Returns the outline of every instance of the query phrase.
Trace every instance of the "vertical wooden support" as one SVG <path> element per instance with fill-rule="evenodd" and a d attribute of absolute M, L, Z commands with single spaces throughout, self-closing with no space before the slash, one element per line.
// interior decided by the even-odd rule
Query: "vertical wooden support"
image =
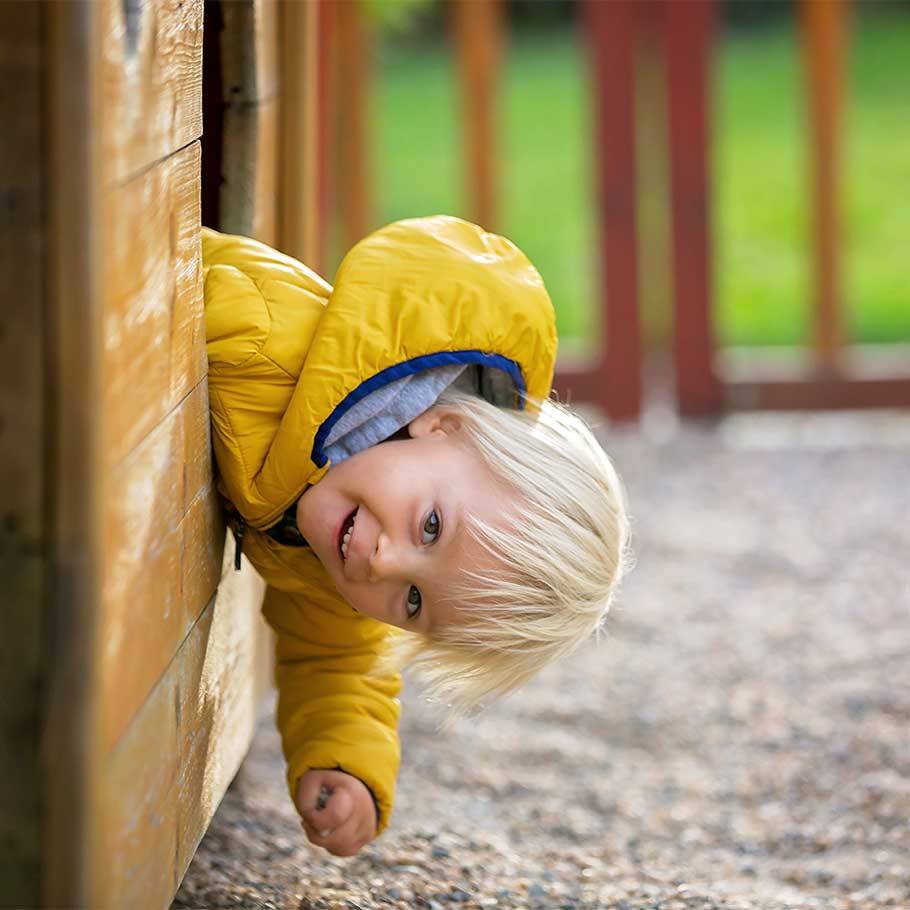
<path fill-rule="evenodd" d="M 368 151 L 371 146 L 369 141 L 368 102 L 369 78 L 369 38 L 367 25 L 361 4 L 352 0 L 343 0 L 334 7 L 337 62 L 337 120 L 336 125 L 338 166 L 336 188 L 345 248 L 348 249 L 367 234 L 372 224 L 369 191 Z"/>
<path fill-rule="evenodd" d="M 283 250 L 317 269 L 320 255 L 319 183 L 320 149 L 316 139 L 320 120 L 324 115 L 319 96 L 319 20 L 324 13 L 325 4 L 314 0 L 306 4 L 284 0 L 280 5 L 282 49 L 282 148 L 280 208 L 280 245 Z"/>
<path fill-rule="evenodd" d="M 55 3 L 46 6 L 45 58 L 47 135 L 46 167 L 48 250 L 47 261 L 48 371 L 50 419 L 47 429 L 51 571 L 45 661 L 48 670 L 42 748 L 45 780 L 43 906 L 92 906 L 101 873 L 101 858 L 96 855 L 99 821 L 95 808 L 103 774 L 98 734 L 100 675 L 99 647 L 102 532 L 101 497 L 102 483 L 99 414 L 102 357 L 99 235 L 93 228 L 101 203 L 102 160 L 99 156 L 99 74 L 101 54 L 100 13 L 96 4 Z M 104 168 L 116 169 L 114 160 L 104 162 Z"/>
<path fill-rule="evenodd" d="M 500 0 L 455 0 L 452 8 L 455 45 L 462 96 L 462 118 L 467 156 L 465 177 L 470 218 L 487 229 L 493 229 L 497 223 L 495 164 L 497 159 L 496 134 L 496 90 L 502 55 L 502 6 Z"/>
<path fill-rule="evenodd" d="M 709 59 L 714 8 L 712 0 L 693 0 L 689 2 L 669 2 L 667 12 L 667 73 L 669 100 L 670 146 L 675 302 L 674 351 L 678 408 L 682 415 L 697 416 L 716 412 L 721 406 L 721 389 L 713 368 L 713 343 L 711 317 L 711 270 L 709 172 L 710 91 L 709 78 Z"/>
<path fill-rule="evenodd" d="M 814 258 L 815 274 L 814 341 L 818 368 L 823 371 L 834 371 L 843 338 L 841 307 L 838 188 L 839 141 L 846 10 L 844 0 L 803 0 L 802 6 L 811 129 L 812 205 L 814 216 Z"/>
<path fill-rule="evenodd" d="M 598 401 L 613 419 L 635 419 L 640 412 L 642 395 L 640 319 L 638 304 L 634 120 L 634 44 L 636 13 L 635 3 L 627 0 L 606 3 L 588 0 L 585 5 L 594 77 L 597 163 L 600 219 L 600 264 L 605 298 L 602 308 L 601 331 L 602 368 Z"/>
<path fill-rule="evenodd" d="M 672 256 L 670 243 L 669 172 L 669 140 L 665 48 L 667 3 L 649 2 L 637 5 L 638 23 L 635 98 L 638 200 L 638 231 L 642 241 L 639 253 L 639 295 L 642 326 L 642 343 L 646 364 L 645 387 L 653 380 L 652 373 L 664 374 L 669 367 L 672 342 Z"/>
<path fill-rule="evenodd" d="M 330 213 L 332 209 L 330 194 L 333 178 L 335 133 L 331 116 L 333 91 L 332 49 L 336 24 L 334 5 L 327 0 L 318 0 L 319 6 L 318 27 L 317 91 L 316 106 L 320 113 L 316 125 L 316 132 L 313 139 L 316 149 L 316 184 L 318 227 L 315 233 L 314 246 L 316 257 L 314 261 L 316 269 L 323 275 L 327 269 L 327 238 L 331 223 Z"/>

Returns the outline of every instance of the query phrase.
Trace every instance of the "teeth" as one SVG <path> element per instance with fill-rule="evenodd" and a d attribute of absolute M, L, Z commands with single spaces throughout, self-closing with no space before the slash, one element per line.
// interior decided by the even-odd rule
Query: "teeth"
<path fill-rule="evenodd" d="M 340 548 L 344 559 L 346 559 L 348 546 L 352 533 L 354 525 L 354 520 L 352 520 L 350 526 L 343 536 Z M 356 513 L 355 518 L 356 520 Z"/>

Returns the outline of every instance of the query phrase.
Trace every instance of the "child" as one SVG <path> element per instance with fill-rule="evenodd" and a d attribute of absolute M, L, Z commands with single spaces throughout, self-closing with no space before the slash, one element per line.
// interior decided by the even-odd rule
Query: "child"
<path fill-rule="evenodd" d="M 458 710 L 518 687 L 549 660 L 568 652 L 600 625 L 623 569 L 628 529 L 620 483 L 608 459 L 580 420 L 548 401 L 557 341 L 552 306 L 537 271 L 512 243 L 456 218 L 434 217 L 390 224 L 353 247 L 338 271 L 334 288 L 298 262 L 251 240 L 203 231 L 203 251 L 211 416 L 220 490 L 229 503 L 237 545 L 268 582 L 263 612 L 275 632 L 278 711 L 290 791 L 310 841 L 337 855 L 352 855 L 388 824 L 398 767 L 399 665 L 413 663 Z"/>

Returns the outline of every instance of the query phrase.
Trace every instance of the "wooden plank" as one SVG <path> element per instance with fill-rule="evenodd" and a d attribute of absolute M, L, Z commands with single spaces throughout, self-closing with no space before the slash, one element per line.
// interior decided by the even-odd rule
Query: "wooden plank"
<path fill-rule="evenodd" d="M 39 759 L 40 693 L 44 684 L 43 645 L 47 591 L 46 469 L 44 428 L 47 415 L 44 363 L 47 228 L 44 217 L 44 156 L 47 137 L 43 121 L 44 15 L 39 4 L 15 2 L 0 4 L 0 82 L 17 90 L 0 92 L 0 122 L 13 141 L 0 142 L 0 198 L 3 202 L 3 216 L 0 220 L 0 279 L 4 288 L 3 318 L 0 333 L 0 488 L 0 573 L 4 586 L 3 609 L 0 613 L 0 792 L 0 891 L 7 906 L 37 906 L 42 874 L 43 784 Z"/>
<path fill-rule="evenodd" d="M 715 413 L 720 409 L 722 395 L 712 363 L 714 347 L 711 307 L 711 256 L 709 182 L 710 87 L 708 81 L 714 8 L 712 0 L 694 0 L 691 3 L 667 3 L 667 77 L 669 104 L 671 189 L 674 287 L 674 351 L 677 404 L 681 414 L 695 416 Z"/>
<path fill-rule="evenodd" d="M 283 0 L 280 6 L 282 21 L 282 110 L 281 133 L 282 143 L 279 208 L 280 223 L 279 242 L 282 250 L 319 270 L 320 249 L 319 234 L 322 226 L 319 207 L 320 177 L 319 123 L 326 113 L 320 102 L 319 81 L 320 72 L 319 19 L 325 13 L 317 0 L 304 4 Z"/>
<path fill-rule="evenodd" d="M 123 182 L 200 137 L 202 129 L 201 101 L 203 0 L 102 0 L 98 9 L 104 52 L 101 58 L 100 75 L 104 114 L 102 136 L 105 184 Z"/>
<path fill-rule="evenodd" d="M 257 121 L 258 121 L 254 185 L 252 229 L 250 234 L 266 243 L 275 246 L 278 241 L 278 209 L 281 105 L 282 99 L 275 98 L 257 108 Z"/>
<path fill-rule="evenodd" d="M 277 237 L 277 178 L 279 163 L 278 135 L 280 120 L 280 99 L 276 98 L 264 104 L 230 108 L 225 111 L 223 124 L 222 175 L 220 199 L 220 226 L 223 231 L 254 236 L 265 242 L 275 244 Z"/>
<path fill-rule="evenodd" d="M 104 337 L 104 455 L 107 468 L 115 466 L 201 381 L 205 370 L 204 331 L 202 313 L 200 222 L 200 150 L 198 141 L 127 184 L 108 191 L 104 200 L 103 225 L 105 256 L 103 333 Z"/>
<path fill-rule="evenodd" d="M 904 408 L 910 407 L 910 378 L 852 379 L 845 375 L 827 374 L 810 380 L 730 380 L 725 383 L 726 406 L 739 410 L 810 410 Z"/>
<path fill-rule="evenodd" d="M 100 772 L 96 731 L 98 574 L 100 546 L 100 447 L 101 356 L 100 231 L 96 220 L 102 164 L 98 138 L 100 109 L 97 74 L 101 53 L 96 5 L 76 3 L 44 4 L 46 50 L 45 54 L 47 146 L 45 168 L 48 241 L 47 248 L 48 386 L 52 416 L 47 425 L 49 543 L 51 555 L 51 587 L 44 638 L 46 644 L 42 752 L 44 822 L 42 907 L 89 907 L 94 875 L 104 859 L 93 854 L 96 818 L 94 802 Z"/>
<path fill-rule="evenodd" d="M 729 348 L 723 351 L 719 363 L 725 386 L 728 405 L 738 409 L 763 409 L 786 410 L 849 408 L 910 407 L 910 344 L 891 345 L 856 345 L 842 348 L 839 369 L 836 373 L 818 367 L 813 350 L 802 348 Z"/>
<path fill-rule="evenodd" d="M 105 485 L 103 580 L 101 619 L 101 718 L 102 740 L 105 750 L 111 749 L 155 684 L 216 588 L 222 555 L 218 547 L 224 532 L 218 499 L 212 485 L 207 386 L 202 384 L 111 473 Z"/>
<path fill-rule="evenodd" d="M 846 24 L 846 8 L 843 0 L 801 0 L 805 40 L 804 51 L 808 81 L 812 175 L 812 209 L 814 217 L 813 256 L 815 288 L 813 340 L 819 365 L 834 370 L 843 340 L 843 322 L 841 310 L 839 198 L 840 128 L 842 103 L 843 65 Z"/>
<path fill-rule="evenodd" d="M 232 547 L 226 546 L 222 580 L 215 600 L 208 605 L 106 763 L 104 790 L 99 806 L 104 848 L 109 859 L 106 879 L 90 905 L 102 910 L 126 907 L 167 907 L 216 807 L 245 754 L 254 726 L 258 705 L 255 681 L 263 675 L 258 660 L 267 631 L 259 609 L 265 586 L 247 564 L 241 573 L 233 572 Z"/>
<path fill-rule="evenodd" d="M 603 363 L 601 385 L 597 400 L 613 419 L 633 419 L 639 415 L 642 397 L 641 329 L 638 298 L 635 140 L 634 121 L 634 57 L 636 5 L 628 0 L 607 3 L 586 0 L 584 8 L 594 80 L 596 153 L 599 201 L 599 255 L 602 293 L 600 331 Z"/>
<path fill-rule="evenodd" d="M 334 5 L 334 21 L 336 64 L 337 94 L 334 100 L 338 110 L 343 112 L 343 124 L 338 130 L 335 149 L 337 161 L 336 195 L 345 249 L 349 249 L 369 232 L 372 222 L 368 157 L 369 141 L 369 60 L 370 48 L 368 28 L 361 4 L 345 2 Z"/>
<path fill-rule="evenodd" d="M 317 254 L 313 261 L 321 275 L 327 273 L 328 228 L 335 205 L 330 193 L 334 177 L 336 133 L 330 115 L 334 107 L 332 99 L 335 88 L 332 63 L 332 51 L 336 26 L 335 5 L 328 0 L 314 0 L 318 4 L 319 12 L 317 25 L 319 33 L 318 42 L 319 51 L 317 88 L 319 116 L 314 138 L 318 158 L 316 167 L 318 194 L 318 226 L 315 241 Z"/>
<path fill-rule="evenodd" d="M 503 35 L 501 0 L 454 0 L 452 11 L 456 55 L 461 86 L 462 122 L 465 139 L 465 179 L 472 220 L 489 230 L 496 230 L 497 220 L 495 165 L 497 160 L 496 129 L 496 90 L 502 55 Z"/>
<path fill-rule="evenodd" d="M 222 24 L 221 42 L 223 101 L 230 106 L 250 106 L 270 100 L 279 94 L 281 73 L 280 44 L 280 13 L 276 0 L 234 0 L 220 4 Z"/>
<path fill-rule="evenodd" d="M 223 111 L 221 125 L 222 135 L 220 189 L 218 204 L 218 226 L 224 231 L 249 235 L 274 245 L 278 239 L 278 179 L 280 163 L 280 73 L 279 10 L 274 0 L 244 0 L 244 2 L 219 4 L 222 26 L 220 51 Z"/>

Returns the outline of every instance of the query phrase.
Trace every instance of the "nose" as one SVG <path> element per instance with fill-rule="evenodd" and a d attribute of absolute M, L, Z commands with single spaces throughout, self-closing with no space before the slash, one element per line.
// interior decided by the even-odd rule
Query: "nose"
<path fill-rule="evenodd" d="M 381 532 L 377 537 L 375 548 L 368 561 L 370 581 L 379 581 L 400 580 L 407 574 L 404 557 L 400 548 L 390 536 Z"/>

